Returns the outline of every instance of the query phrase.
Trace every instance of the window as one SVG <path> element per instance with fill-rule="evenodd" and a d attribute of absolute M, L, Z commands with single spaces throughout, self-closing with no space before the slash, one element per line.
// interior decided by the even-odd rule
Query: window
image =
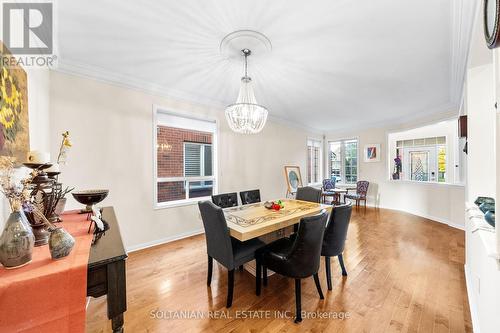
<path fill-rule="evenodd" d="M 358 139 L 350 139 L 348 140 L 333 141 L 329 142 L 329 163 L 330 177 L 335 177 L 337 182 L 348 184 L 352 184 L 357 182 L 358 174 Z"/>
<path fill-rule="evenodd" d="M 156 176 L 155 185 L 155 206 L 166 206 L 174 204 L 197 201 L 201 198 L 206 198 L 216 193 L 216 175 L 215 171 L 216 161 L 215 147 L 216 137 L 216 122 L 208 121 L 179 116 L 157 110 L 155 128 L 156 132 L 155 139 Z"/>
<path fill-rule="evenodd" d="M 396 141 L 396 155 L 400 158 L 401 164 L 399 175 L 399 179 L 423 182 L 446 182 L 447 175 L 446 136 L 440 136 L 438 137 L 433 137 L 410 139 L 400 140 Z"/>
<path fill-rule="evenodd" d="M 466 156 L 462 151 L 464 142 L 458 138 L 457 123 L 456 117 L 451 119 L 438 122 L 420 127 L 392 133 L 388 133 L 388 140 L 387 144 L 388 148 L 387 160 L 389 172 L 388 177 L 393 180 L 412 181 L 418 183 L 450 184 L 463 185 L 463 176 L 465 173 L 462 167 L 466 162 Z"/>
<path fill-rule="evenodd" d="M 322 182 L 321 167 L 322 163 L 321 159 L 322 153 L 322 140 L 307 139 L 307 180 L 308 184 L 318 184 Z"/>

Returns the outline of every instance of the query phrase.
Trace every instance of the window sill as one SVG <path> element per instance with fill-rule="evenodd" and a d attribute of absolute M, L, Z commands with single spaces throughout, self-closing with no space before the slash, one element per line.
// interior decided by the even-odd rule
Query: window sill
<path fill-rule="evenodd" d="M 172 208 L 185 206 L 196 205 L 199 201 L 210 200 L 211 200 L 211 197 L 199 197 L 197 198 L 187 199 L 168 202 L 159 203 L 155 203 L 153 208 L 156 210 Z"/>
<path fill-rule="evenodd" d="M 405 180 L 397 180 L 389 179 L 388 182 L 393 183 L 414 184 L 422 185 L 427 186 L 435 186 L 456 187 L 465 187 L 465 183 L 456 183 L 436 182 L 425 182 L 421 181 Z"/>

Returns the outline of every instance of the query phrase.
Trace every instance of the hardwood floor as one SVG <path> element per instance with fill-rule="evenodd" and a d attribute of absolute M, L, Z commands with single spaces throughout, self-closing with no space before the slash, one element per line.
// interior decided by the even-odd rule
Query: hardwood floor
<path fill-rule="evenodd" d="M 211 289 L 206 286 L 207 261 L 204 235 L 197 236 L 130 254 L 127 267 L 128 310 L 125 314 L 125 331 L 134 332 L 383 332 L 472 332 L 470 315 L 464 276 L 464 232 L 423 218 L 396 211 L 368 209 L 353 212 L 344 254 L 348 277 L 342 277 L 337 258 L 332 258 L 333 291 L 327 291 L 323 257 L 321 262 L 320 277 L 325 299 L 319 300 L 313 277 L 302 282 L 302 310 L 312 315 L 317 313 L 332 317 L 341 312 L 349 316 L 344 319 L 305 319 L 299 324 L 294 324 L 294 281 L 277 275 L 271 276 L 260 297 L 255 295 L 255 280 L 247 271 L 236 271 L 233 306 L 227 313 L 225 308 L 227 279 L 227 271 L 215 263 Z M 87 314 L 87 332 L 111 332 L 111 326 L 106 317 L 106 299 L 92 299 Z M 203 316 L 216 315 L 224 318 L 180 319 L 166 319 L 167 316 L 191 315 L 189 310 L 202 312 Z M 242 315 L 251 316 L 269 309 L 268 319 L 241 318 Z M 275 318 L 275 310 L 288 311 L 291 318 Z M 186 312 L 170 312 L 178 310 Z"/>

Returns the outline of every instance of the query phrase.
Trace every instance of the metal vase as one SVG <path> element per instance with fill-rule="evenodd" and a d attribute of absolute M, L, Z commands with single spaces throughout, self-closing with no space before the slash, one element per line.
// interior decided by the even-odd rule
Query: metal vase
<path fill-rule="evenodd" d="M 67 232 L 63 228 L 60 227 L 56 228 L 52 228 L 50 231 L 49 244 L 49 248 L 51 255 L 52 259 L 56 260 L 57 259 L 63 258 L 69 255 L 74 246 L 75 242 L 74 238 Z"/>
<path fill-rule="evenodd" d="M 23 212 L 21 211 L 16 211 L 11 213 L 5 224 L 3 231 L 0 237 L 0 262 L 6 269 L 21 267 L 31 262 L 35 238 L 31 228 Z"/>

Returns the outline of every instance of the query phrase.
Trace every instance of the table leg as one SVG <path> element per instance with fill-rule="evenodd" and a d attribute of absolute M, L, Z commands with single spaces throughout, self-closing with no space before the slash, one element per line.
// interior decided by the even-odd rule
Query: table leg
<path fill-rule="evenodd" d="M 125 260 L 121 260 L 107 265 L 107 285 L 108 283 L 107 301 L 108 319 L 112 320 L 112 326 L 113 332 L 123 332 L 123 326 L 124 322 L 123 315 L 127 308 L 126 301 L 126 283 L 125 264 Z"/>

